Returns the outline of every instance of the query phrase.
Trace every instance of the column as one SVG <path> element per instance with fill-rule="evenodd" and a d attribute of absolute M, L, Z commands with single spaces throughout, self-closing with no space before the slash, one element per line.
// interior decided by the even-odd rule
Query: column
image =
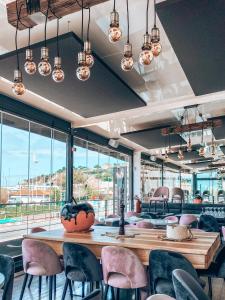
<path fill-rule="evenodd" d="M 133 195 L 135 198 L 136 194 L 138 197 L 141 197 L 141 151 L 134 151 L 133 158 Z"/>

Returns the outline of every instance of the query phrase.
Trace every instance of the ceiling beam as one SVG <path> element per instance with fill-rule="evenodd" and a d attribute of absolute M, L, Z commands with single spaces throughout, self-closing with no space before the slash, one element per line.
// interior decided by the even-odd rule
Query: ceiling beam
<path fill-rule="evenodd" d="M 76 0 L 50 0 L 51 8 L 51 12 L 49 12 L 48 17 L 49 20 L 53 20 L 57 17 L 62 17 L 66 15 L 80 11 L 81 9 Z M 32 21 L 32 15 L 27 14 L 26 4 L 26 0 L 18 0 L 18 11 L 21 7 L 20 19 L 21 21 L 18 25 L 19 30 L 23 30 L 29 27 L 33 27 L 37 25 L 33 19 Z M 8 23 L 15 27 L 17 26 L 16 0 L 6 5 L 7 11 Z M 97 5 L 104 2 L 109 0 L 84 0 L 84 7 Z M 41 13 L 46 14 L 48 5 L 48 0 L 40 0 L 40 9 Z"/>

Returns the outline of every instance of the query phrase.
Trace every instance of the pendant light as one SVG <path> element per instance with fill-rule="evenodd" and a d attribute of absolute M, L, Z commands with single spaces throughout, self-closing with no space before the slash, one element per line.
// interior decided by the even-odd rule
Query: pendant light
<path fill-rule="evenodd" d="M 133 59 L 132 49 L 132 45 L 129 40 L 129 5 L 128 0 L 126 0 L 127 10 L 127 42 L 124 46 L 124 55 L 121 61 L 121 67 L 123 71 L 129 71 L 133 69 L 134 62 Z"/>
<path fill-rule="evenodd" d="M 47 47 L 47 23 L 48 19 L 49 5 L 49 0 L 48 1 L 48 5 L 46 13 L 45 26 L 45 43 L 44 47 L 41 48 L 41 60 L 39 64 L 38 65 L 38 70 L 40 74 L 40 75 L 45 76 L 49 76 L 51 73 L 52 68 L 50 63 L 49 62 L 49 50 Z"/>
<path fill-rule="evenodd" d="M 88 9 L 89 15 L 88 20 L 87 35 L 87 39 L 84 43 L 84 50 L 86 57 L 86 63 L 87 67 L 92 68 L 94 64 L 94 58 L 92 54 L 91 45 L 89 35 L 90 37 L 90 24 L 91 18 L 90 13 L 91 15 L 90 6 Z"/>
<path fill-rule="evenodd" d="M 122 36 L 122 32 L 119 26 L 119 14 L 116 10 L 116 0 L 114 0 L 114 3 L 113 10 L 110 15 L 110 27 L 108 33 L 109 41 L 112 43 L 118 42 L 121 38 Z"/>
<path fill-rule="evenodd" d="M 31 28 L 27 29 L 29 30 L 28 43 L 28 48 L 26 50 L 26 60 L 24 66 L 25 72 L 29 75 L 34 75 L 36 72 L 37 68 L 36 64 L 33 59 L 33 51 L 30 46 L 31 32 Z"/>
<path fill-rule="evenodd" d="M 215 156 L 216 154 L 216 147 L 214 137 L 214 128 L 212 128 L 212 134 L 211 149 L 211 156 Z"/>
<path fill-rule="evenodd" d="M 178 152 L 178 156 L 177 156 L 179 160 L 183 160 L 184 158 L 183 152 L 181 148 L 180 148 Z"/>
<path fill-rule="evenodd" d="M 90 69 L 87 65 L 86 60 L 86 54 L 83 48 L 84 45 L 83 44 L 81 50 L 78 54 L 78 65 L 79 65 L 76 71 L 76 75 L 79 80 L 84 81 L 88 80 L 90 76 Z M 82 43 L 84 39 L 83 29 L 84 21 L 84 9 L 83 0 L 82 1 L 82 18 L 81 31 Z"/>
<path fill-rule="evenodd" d="M 59 83 L 63 81 L 65 77 L 64 71 L 63 70 L 61 66 L 62 62 L 62 60 L 60 56 L 59 47 L 59 18 L 57 18 L 57 55 L 54 59 L 54 66 L 52 74 L 52 78 L 55 82 Z"/>
<path fill-rule="evenodd" d="M 156 0 L 154 0 L 154 25 L 151 31 L 151 44 L 152 48 L 151 50 L 154 56 L 157 57 L 161 53 L 162 49 L 162 47 L 160 43 L 160 33 L 159 29 L 156 25 Z"/>
<path fill-rule="evenodd" d="M 151 50 L 151 37 L 149 33 L 148 32 L 148 18 L 149 4 L 149 0 L 147 0 L 146 18 L 146 32 L 144 36 L 144 42 L 142 48 L 142 50 L 139 56 L 139 63 L 142 65 L 150 65 L 151 62 L 153 58 L 153 54 Z"/>
<path fill-rule="evenodd" d="M 17 61 L 17 68 L 18 69 L 14 70 L 14 82 L 12 88 L 13 93 L 18 96 L 20 96 L 24 94 L 26 90 L 24 85 L 23 82 L 22 76 L 22 72 L 20 69 L 19 57 L 18 48 L 18 42 L 17 38 L 18 34 L 18 24 L 20 16 L 20 12 L 18 10 L 18 0 L 16 0 L 16 4 L 17 22 L 15 38 L 16 53 Z M 20 10 L 21 12 L 21 8 L 20 6 Z"/>
<path fill-rule="evenodd" d="M 201 146 L 199 150 L 199 156 L 203 157 L 205 154 L 204 138 L 204 129 L 202 124 L 202 133 L 201 142 Z"/>
<path fill-rule="evenodd" d="M 189 132 L 189 136 L 187 146 L 187 152 L 191 152 L 192 150 L 192 146 L 190 134 Z"/>

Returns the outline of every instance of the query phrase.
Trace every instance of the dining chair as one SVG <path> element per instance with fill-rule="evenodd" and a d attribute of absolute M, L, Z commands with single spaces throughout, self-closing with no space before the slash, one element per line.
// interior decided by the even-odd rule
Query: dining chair
<path fill-rule="evenodd" d="M 140 299 L 140 289 L 147 286 L 147 275 L 145 269 L 140 260 L 133 251 L 129 249 L 121 247 L 115 246 L 106 246 L 102 248 L 101 258 L 102 260 L 103 275 L 105 286 L 106 286 L 104 295 L 104 299 L 106 300 L 108 292 L 109 286 L 116 289 L 116 299 L 119 300 L 120 289 L 131 289 L 135 291 L 135 300 Z"/>
<path fill-rule="evenodd" d="M 65 300 L 67 290 L 69 286 L 71 298 L 72 300 L 72 282 L 82 282 L 82 297 L 84 297 L 84 283 L 90 283 L 91 291 L 94 283 L 102 286 L 102 282 L 103 278 L 102 269 L 99 261 L 93 253 L 85 246 L 73 243 L 65 242 L 63 245 L 63 251 L 64 265 L 66 280 L 63 291 L 62 300 Z"/>
<path fill-rule="evenodd" d="M 199 221 L 199 229 L 201 229 L 207 232 L 220 232 L 220 228 L 218 223 L 215 217 L 211 215 L 201 215 Z"/>
<path fill-rule="evenodd" d="M 3 287 L 3 291 L 2 300 L 11 300 L 12 298 L 13 287 L 14 277 L 15 267 L 13 258 L 9 257 L 11 256 L 4 255 L 0 255 L 0 271 L 4 276 L 5 278 Z"/>
<path fill-rule="evenodd" d="M 168 204 L 169 198 L 169 188 L 164 186 L 157 188 L 154 193 L 152 197 L 149 198 L 149 213 L 151 210 L 151 206 L 153 202 L 155 204 L 154 209 L 156 213 L 156 204 L 158 203 L 162 203 L 163 205 L 163 212 L 165 212 L 165 208 L 169 213 L 169 208 Z"/>
<path fill-rule="evenodd" d="M 213 298 L 212 283 L 212 278 L 220 278 L 225 280 L 225 245 L 221 246 L 223 247 L 220 247 L 215 256 L 214 260 L 210 265 L 210 267 L 206 270 L 198 270 L 198 272 L 199 276 L 203 276 L 208 278 L 208 284 L 209 288 L 208 293 L 210 298 Z"/>
<path fill-rule="evenodd" d="M 137 228 L 141 228 L 152 229 L 154 228 L 154 225 L 152 223 L 145 221 L 141 221 L 137 222 L 135 227 Z"/>
<path fill-rule="evenodd" d="M 35 233 L 44 232 L 46 231 L 46 229 L 42 227 L 34 227 L 32 228 L 31 228 L 30 232 L 31 234 Z M 30 275 L 29 281 L 28 284 L 28 288 L 30 288 L 33 280 L 33 275 Z M 40 285 L 39 289 L 41 290 L 41 284 L 42 286 L 41 280 L 39 277 L 39 285 Z"/>
<path fill-rule="evenodd" d="M 119 215 L 115 214 L 110 214 L 105 217 L 107 218 L 119 218 Z"/>
<path fill-rule="evenodd" d="M 126 218 L 134 217 L 138 217 L 140 214 L 136 212 L 132 211 L 129 211 L 125 213 Z"/>
<path fill-rule="evenodd" d="M 97 289 L 95 290 L 85 297 L 81 299 L 83 300 L 102 300 L 102 293 L 100 289 Z"/>
<path fill-rule="evenodd" d="M 217 201 L 220 203 L 224 202 L 225 198 L 225 192 L 222 190 L 218 190 L 217 197 Z"/>
<path fill-rule="evenodd" d="M 164 218 L 164 220 L 171 221 L 175 223 L 179 223 L 179 221 L 178 217 L 174 216 L 168 216 Z"/>
<path fill-rule="evenodd" d="M 172 279 L 172 271 L 176 269 L 182 269 L 186 271 L 192 275 L 203 287 L 205 283 L 198 277 L 198 275 L 196 271 L 192 265 L 184 256 L 179 253 L 165 250 L 155 249 L 150 252 L 149 261 L 149 270 L 150 286 L 150 290 L 152 294 L 165 294 L 172 297 L 175 297 L 175 294 Z"/>
<path fill-rule="evenodd" d="M 177 269 L 173 271 L 172 276 L 173 283 L 175 291 L 176 299 L 183 300 L 209 300 L 209 299 L 205 293 L 201 286 L 191 274 L 181 269 Z"/>
<path fill-rule="evenodd" d="M 56 294 L 56 275 L 61 273 L 63 270 L 60 259 L 55 251 L 49 246 L 46 243 L 32 239 L 25 239 L 22 243 L 23 266 L 25 275 L 19 300 L 22 300 L 26 286 L 27 282 L 29 276 L 38 276 L 39 280 L 39 299 L 41 296 L 41 288 L 42 276 L 49 276 L 49 300 L 52 300 L 53 292 L 53 284 L 54 286 L 54 291 Z"/>
<path fill-rule="evenodd" d="M 172 190 L 172 195 L 171 199 L 172 203 L 174 202 L 178 203 L 176 202 L 180 203 L 180 213 L 182 210 L 182 206 L 184 202 L 184 192 L 181 188 L 177 187 L 174 187 Z"/>
<path fill-rule="evenodd" d="M 188 225 L 192 228 L 198 228 L 198 221 L 197 217 L 191 214 L 182 214 L 180 218 L 179 223 L 181 225 Z"/>

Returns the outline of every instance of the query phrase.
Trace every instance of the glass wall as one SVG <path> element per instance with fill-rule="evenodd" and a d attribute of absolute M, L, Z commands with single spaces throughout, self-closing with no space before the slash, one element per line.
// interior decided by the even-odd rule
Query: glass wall
<path fill-rule="evenodd" d="M 180 179 L 180 172 L 176 170 L 174 170 L 164 166 L 163 173 L 163 185 L 169 188 L 169 192 L 170 198 L 172 195 L 172 191 L 174 187 L 180 187 L 181 184 Z"/>
<path fill-rule="evenodd" d="M 67 135 L 51 128 L 2 112 L 0 112 L 1 119 L 0 128 L 0 225 L 0 234 L 1 240 L 17 238 L 30 231 L 31 228 L 37 226 L 45 226 L 49 227 L 59 223 L 59 212 L 62 201 L 65 199 L 66 185 L 66 147 Z"/>
<path fill-rule="evenodd" d="M 156 188 L 162 186 L 162 166 L 152 162 L 142 161 L 141 166 L 141 177 L 142 191 L 142 195 L 145 196 L 152 196 Z"/>
<path fill-rule="evenodd" d="M 96 217 L 100 219 L 105 217 L 107 214 L 117 213 L 121 197 L 124 195 L 126 209 L 129 209 L 130 203 L 130 158 L 129 156 L 107 148 L 107 147 L 100 146 L 75 137 L 74 140 L 74 154 L 73 175 L 74 185 L 73 190 L 74 196 L 77 201 L 89 201 L 94 207 L 96 213 Z"/>

